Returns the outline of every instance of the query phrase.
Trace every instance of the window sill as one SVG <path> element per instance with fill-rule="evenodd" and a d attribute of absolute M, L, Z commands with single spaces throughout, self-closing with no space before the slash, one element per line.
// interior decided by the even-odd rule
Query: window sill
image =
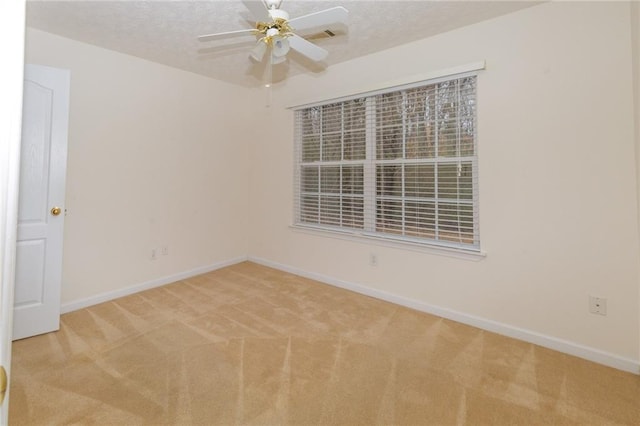
<path fill-rule="evenodd" d="M 411 241 L 405 241 L 398 239 L 388 238 L 351 231 L 344 231 L 304 225 L 295 224 L 289 226 L 293 231 L 316 236 L 370 244 L 374 244 L 379 246 L 444 256 L 473 261 L 480 261 L 486 257 L 486 253 L 479 250 L 458 248 L 426 243 L 422 243 Z"/>

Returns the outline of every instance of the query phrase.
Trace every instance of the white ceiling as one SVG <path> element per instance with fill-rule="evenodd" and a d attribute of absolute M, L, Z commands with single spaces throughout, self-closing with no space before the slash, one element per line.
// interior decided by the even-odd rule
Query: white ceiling
<path fill-rule="evenodd" d="M 253 44 L 230 40 L 202 43 L 196 40 L 197 35 L 251 28 L 249 12 L 240 0 L 191 1 L 95 1 L 91 0 L 59 1 L 27 1 L 27 25 L 48 32 L 207 76 L 234 84 L 250 87 L 260 85 L 264 78 L 264 65 L 256 64 L 249 59 L 248 53 Z M 415 0 L 411 1 L 345 0 L 336 1 L 314 0 L 284 0 L 281 9 L 286 10 L 292 18 L 336 6 L 344 6 L 350 11 L 348 31 L 339 33 L 333 38 L 323 35 L 309 39 L 329 51 L 329 57 L 321 64 L 313 64 L 292 52 L 287 63 L 275 66 L 274 81 L 305 72 L 319 72 L 331 65 L 485 20 L 531 6 L 540 2 L 518 1 L 435 1 Z"/>

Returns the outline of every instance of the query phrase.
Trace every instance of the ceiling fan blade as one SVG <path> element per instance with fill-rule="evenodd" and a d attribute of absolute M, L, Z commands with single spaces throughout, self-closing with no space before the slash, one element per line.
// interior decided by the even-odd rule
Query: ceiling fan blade
<path fill-rule="evenodd" d="M 343 7 L 336 7 L 290 19 L 287 23 L 296 31 L 302 31 L 308 29 L 322 27 L 331 24 L 342 24 L 346 25 L 348 22 L 348 10 Z"/>
<path fill-rule="evenodd" d="M 250 12 L 256 20 L 258 22 L 271 22 L 271 19 L 264 1 L 260 0 L 241 0 L 245 6 Z"/>
<path fill-rule="evenodd" d="M 257 62 L 261 62 L 263 60 L 265 53 L 267 49 L 267 45 L 263 40 L 259 40 L 254 48 L 250 53 L 250 57 Z"/>
<path fill-rule="evenodd" d="M 312 43 L 297 35 L 293 34 L 288 39 L 290 46 L 290 48 L 295 50 L 304 56 L 312 60 L 317 61 L 321 61 L 325 59 L 328 55 L 328 51 Z"/>
<path fill-rule="evenodd" d="M 243 35 L 249 36 L 250 35 L 254 35 L 259 32 L 255 29 L 247 29 L 245 30 L 241 30 L 226 32 L 217 33 L 198 36 L 198 41 L 204 42 L 221 39 L 230 38 Z"/>

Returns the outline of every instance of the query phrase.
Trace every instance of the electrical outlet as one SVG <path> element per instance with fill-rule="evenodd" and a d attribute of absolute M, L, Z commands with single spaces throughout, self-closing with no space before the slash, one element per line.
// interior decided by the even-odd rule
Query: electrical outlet
<path fill-rule="evenodd" d="M 599 297 L 593 296 L 589 296 L 589 312 L 595 314 L 606 316 L 607 314 L 607 299 Z"/>
<path fill-rule="evenodd" d="M 378 259 L 377 254 L 373 253 L 370 253 L 369 262 L 371 266 L 377 266 L 378 264 Z"/>
<path fill-rule="evenodd" d="M 156 260 L 157 258 L 157 249 L 152 247 L 150 255 L 150 260 Z"/>

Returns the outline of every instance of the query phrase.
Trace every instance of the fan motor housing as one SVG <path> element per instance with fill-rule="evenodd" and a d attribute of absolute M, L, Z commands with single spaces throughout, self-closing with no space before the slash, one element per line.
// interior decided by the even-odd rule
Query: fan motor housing
<path fill-rule="evenodd" d="M 289 21 L 289 14 L 285 11 L 277 9 L 269 9 L 269 14 L 274 21 L 277 20 Z"/>

